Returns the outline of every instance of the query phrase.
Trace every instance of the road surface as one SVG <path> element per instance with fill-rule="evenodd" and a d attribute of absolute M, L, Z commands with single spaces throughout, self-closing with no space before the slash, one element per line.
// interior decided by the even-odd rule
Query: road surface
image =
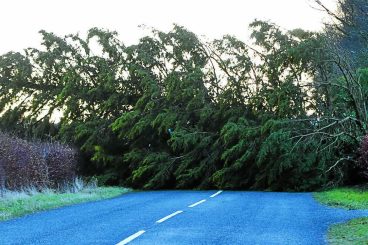
<path fill-rule="evenodd" d="M 368 216 L 368 211 L 351 211 L 327 207 L 316 202 L 310 193 L 283 193 L 261 192 L 219 191 L 150 191 L 129 193 L 113 199 L 76 205 L 34 214 L 0 223 L 0 244 L 58 244 L 62 245 L 85 244 L 150 244 L 227 244 L 231 245 L 238 244 L 325 244 L 328 226 L 334 223 L 343 222 L 356 217 Z"/>

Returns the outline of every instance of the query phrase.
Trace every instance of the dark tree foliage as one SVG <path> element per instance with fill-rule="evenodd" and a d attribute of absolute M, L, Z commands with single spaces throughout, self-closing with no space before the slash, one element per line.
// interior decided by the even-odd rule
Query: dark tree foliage
<path fill-rule="evenodd" d="M 319 90 L 323 90 L 326 97 L 325 103 L 321 107 L 331 122 L 328 126 L 329 129 L 333 128 L 338 132 L 330 136 L 336 146 L 340 147 L 338 143 L 342 135 L 350 142 L 350 147 L 345 148 L 341 157 L 329 170 L 333 170 L 337 166 L 349 162 L 349 165 L 354 165 L 361 169 L 360 175 L 368 179 L 363 166 L 362 169 L 364 142 L 363 138 L 367 133 L 368 116 L 367 105 L 368 90 L 367 83 L 368 79 L 367 66 L 368 48 L 367 43 L 368 39 L 368 4 L 367 0 L 337 0 L 337 12 L 333 12 L 324 5 L 323 1 L 315 0 L 319 7 L 328 13 L 331 18 L 326 25 L 324 36 L 326 51 L 329 55 L 330 70 L 315 77 L 315 83 Z M 355 175 L 353 179 L 358 179 Z"/>
<path fill-rule="evenodd" d="M 311 190 L 323 186 L 343 183 L 349 176 L 350 162 L 355 157 L 349 153 L 354 151 L 364 130 L 358 122 L 362 122 L 361 110 L 353 110 L 356 106 L 360 107 L 367 94 L 365 90 L 357 97 L 353 86 L 350 91 L 344 89 L 347 81 L 340 75 L 332 74 L 335 69 L 323 35 L 298 29 L 285 32 L 272 23 L 256 21 L 251 24 L 254 45 L 250 46 L 232 36 L 226 36 L 208 43 L 202 41 L 194 34 L 177 25 L 169 33 L 153 30 L 152 35 L 142 38 L 137 45 L 125 46 L 118 40 L 116 33 L 96 28 L 89 30 L 86 40 L 72 34 L 62 38 L 42 30 L 43 49 L 28 49 L 23 53 L 8 53 L 0 57 L 0 80 L 1 128 L 29 137 L 52 137 L 77 145 L 85 158 L 84 173 L 98 176 L 102 183 L 127 185 L 137 188 L 157 189 L 162 188 L 215 188 L 289 190 Z M 361 75 L 358 84 L 367 83 Z M 97 41 L 100 49 L 92 48 Z M 365 70 L 361 69 L 356 74 L 365 74 Z"/>
<path fill-rule="evenodd" d="M 329 36 L 331 45 L 338 49 L 338 53 L 350 62 L 350 63 L 355 69 L 361 66 L 367 66 L 368 44 L 368 0 L 337 0 L 337 12 L 333 12 L 324 5 L 323 1 L 315 0 L 319 6 L 331 16 L 331 20 L 326 25 L 326 32 Z"/>
<path fill-rule="evenodd" d="M 344 21 L 342 23 L 341 28 L 343 32 L 341 39 L 341 46 L 345 49 L 350 51 L 350 55 L 355 58 L 358 58 L 359 62 L 358 65 L 366 65 L 368 64 L 365 58 L 367 54 L 368 45 L 368 0 L 347 0 L 340 3 L 340 14 Z"/>

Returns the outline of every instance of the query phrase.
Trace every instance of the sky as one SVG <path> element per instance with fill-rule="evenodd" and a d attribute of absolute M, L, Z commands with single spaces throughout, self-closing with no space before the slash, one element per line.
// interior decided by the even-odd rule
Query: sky
<path fill-rule="evenodd" d="M 143 25 L 165 31 L 169 31 L 174 23 L 181 25 L 200 36 L 204 36 L 208 39 L 219 38 L 226 34 L 234 35 L 242 40 L 247 41 L 249 36 L 248 26 L 254 19 L 269 20 L 286 29 L 300 28 L 317 31 L 322 29 L 322 22 L 327 20 L 325 13 L 312 8 L 314 0 L 180 0 L 56 0 L 0 0 L 1 13 L 0 18 L 0 55 L 10 51 L 20 51 L 28 47 L 39 47 L 41 40 L 38 31 L 45 30 L 60 35 L 79 33 L 83 36 L 89 28 L 96 27 L 106 28 L 118 32 L 121 40 L 127 45 L 135 44 L 148 30 L 138 26 Z M 335 0 L 320 0 L 333 9 Z"/>

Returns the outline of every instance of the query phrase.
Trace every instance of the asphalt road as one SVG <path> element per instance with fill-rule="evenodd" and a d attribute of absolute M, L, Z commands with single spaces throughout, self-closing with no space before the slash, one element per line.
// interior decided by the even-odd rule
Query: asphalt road
<path fill-rule="evenodd" d="M 355 217 L 368 216 L 368 211 L 349 211 L 327 207 L 319 204 L 315 201 L 310 193 L 272 193 L 268 192 L 202 191 L 158 191 L 154 192 L 138 192 L 126 194 L 120 197 L 108 200 L 76 205 L 39 213 L 8 221 L 0 222 L 0 244 L 60 244 L 64 245 L 83 244 L 128 244 L 227 244 L 231 245 L 238 244 L 325 244 L 327 228 L 331 224 L 346 221 Z"/>

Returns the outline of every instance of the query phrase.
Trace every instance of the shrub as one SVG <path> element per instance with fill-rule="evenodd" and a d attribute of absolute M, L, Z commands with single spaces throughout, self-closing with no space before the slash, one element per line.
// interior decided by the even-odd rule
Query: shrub
<path fill-rule="evenodd" d="M 361 170 L 362 175 L 366 178 L 368 179 L 368 135 L 366 135 L 363 139 L 359 148 L 358 153 L 359 151 L 358 165 Z"/>
<path fill-rule="evenodd" d="M 45 162 L 32 144 L 24 140 L 4 134 L 0 134 L 0 154 L 3 164 L 5 175 L 5 184 L 7 188 L 12 189 L 17 189 L 21 187 L 33 185 L 36 187 L 44 186 L 47 185 L 48 180 L 47 171 L 47 167 Z"/>
<path fill-rule="evenodd" d="M 4 166 L 4 162 L 0 157 L 0 197 L 3 197 L 4 193 L 5 185 L 5 173 Z"/>
<path fill-rule="evenodd" d="M 46 143 L 38 143 L 37 145 L 40 156 L 41 155 L 47 166 L 49 185 L 49 187 L 58 188 L 62 185 L 69 182 L 73 181 L 76 177 L 77 164 L 76 155 L 76 151 L 72 148 L 66 145 L 57 142 L 55 143 Z"/>
<path fill-rule="evenodd" d="M 46 143 L 32 142 L 2 133 L 0 133 L 0 182 L 2 189 L 6 188 L 12 190 L 18 190 L 26 187 L 33 186 L 38 189 L 46 187 L 57 187 L 72 179 L 76 176 L 76 151 L 69 147 L 58 143 Z"/>

